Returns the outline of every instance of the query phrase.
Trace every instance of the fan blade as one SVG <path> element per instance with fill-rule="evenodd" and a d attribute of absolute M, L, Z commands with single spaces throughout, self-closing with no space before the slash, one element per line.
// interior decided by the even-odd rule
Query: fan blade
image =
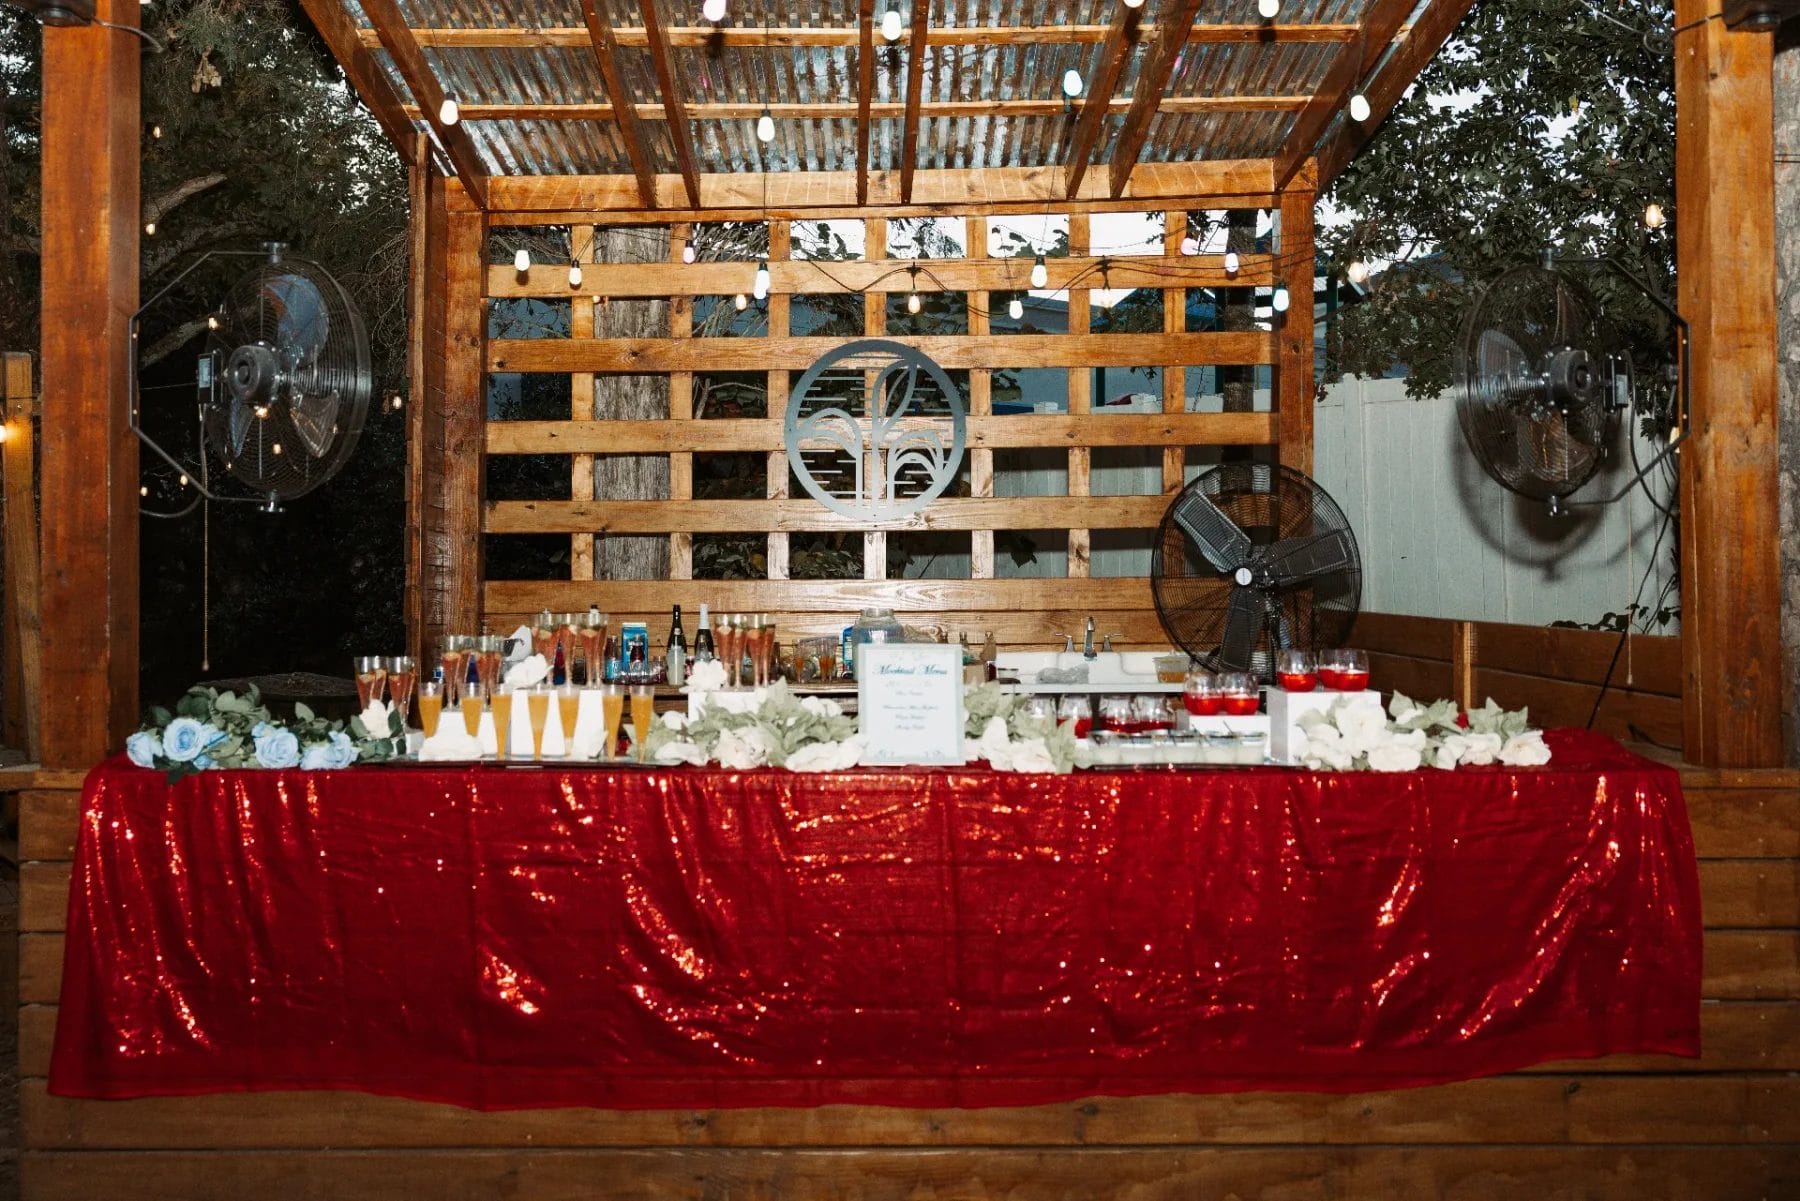
<path fill-rule="evenodd" d="M 1261 565 L 1274 587 L 1291 587 L 1326 574 L 1350 567 L 1355 563 L 1355 544 L 1347 532 L 1339 530 L 1308 538 L 1294 538 L 1281 541 L 1270 547 L 1263 557 Z"/>
<path fill-rule="evenodd" d="M 1250 587 L 1235 587 L 1232 591 L 1226 614 L 1224 635 L 1219 656 L 1222 666 L 1233 671 L 1244 671 L 1250 667 L 1265 611 L 1264 598 L 1258 590 Z"/>
<path fill-rule="evenodd" d="M 228 435 L 232 459 L 241 456 L 255 417 L 252 405 L 242 397 L 234 396 L 230 402 L 227 412 L 228 426 Z"/>
<path fill-rule="evenodd" d="M 309 453 L 315 458 L 322 457 L 330 448 L 336 433 L 339 398 L 336 392 L 317 395 L 295 395 L 290 399 L 289 413 L 295 429 Z"/>
<path fill-rule="evenodd" d="M 1246 562 L 1252 547 L 1250 539 L 1212 500 L 1197 489 L 1190 489 L 1177 502 L 1173 511 L 1174 520 L 1198 547 L 1206 559 L 1221 573 L 1229 574 Z"/>

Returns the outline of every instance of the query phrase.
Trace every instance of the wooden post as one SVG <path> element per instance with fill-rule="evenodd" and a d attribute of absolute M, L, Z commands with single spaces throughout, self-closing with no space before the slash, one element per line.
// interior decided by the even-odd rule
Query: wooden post
<path fill-rule="evenodd" d="M 20 353 L 5 354 L 3 387 L 0 391 L 4 398 L 4 572 L 5 578 L 4 623 L 0 636 L 4 641 L 4 743 L 36 759 L 39 743 L 39 679 L 41 670 L 39 596 L 40 580 L 34 422 L 35 408 L 30 355 Z"/>
<path fill-rule="evenodd" d="M 143 45 L 129 32 L 94 25 L 43 29 L 42 219 L 42 585 L 41 760 L 47 768 L 86 768 L 120 746 L 137 719 L 138 627 L 138 447 L 128 425 L 128 382 L 133 354 L 127 325 L 138 303 L 140 58 Z M 141 12 L 135 0 L 98 0 L 100 20 L 136 26 Z"/>
<path fill-rule="evenodd" d="M 1314 320 L 1315 231 L 1314 218 L 1316 163 L 1305 164 L 1280 196 L 1277 285 L 1288 288 L 1290 306 L 1282 320 L 1278 335 L 1273 405 L 1277 416 L 1280 462 L 1309 475 L 1313 471 L 1315 383 Z"/>
<path fill-rule="evenodd" d="M 1719 18 L 1722 0 L 1679 0 L 1676 7 L 1677 185 L 1680 308 L 1692 325 L 1693 430 L 1681 454 L 1681 517 L 1684 755 L 1693 764 L 1729 767 L 1777 766 L 1781 761 L 1781 672 L 1777 474 L 1772 37 L 1728 30 Z"/>

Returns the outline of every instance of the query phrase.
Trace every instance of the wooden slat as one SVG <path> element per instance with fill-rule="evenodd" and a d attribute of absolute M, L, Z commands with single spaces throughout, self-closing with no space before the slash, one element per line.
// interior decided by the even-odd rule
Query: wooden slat
<path fill-rule="evenodd" d="M 371 52 L 382 45 L 378 31 L 356 27 L 341 0 L 300 0 L 302 7 L 354 90 L 371 112 L 393 145 L 410 157 L 417 130 L 404 114 L 402 101 Z"/>
<path fill-rule="evenodd" d="M 683 180 L 689 202 L 697 207 L 700 203 L 700 186 L 691 128 L 685 112 L 681 78 L 675 72 L 668 40 L 663 33 L 658 9 L 655 4 L 632 5 L 644 18 L 645 44 L 650 56 L 662 102 L 667 114 L 667 129 L 680 176 Z"/>
<path fill-rule="evenodd" d="M 740 26 L 675 26 L 665 30 L 670 46 L 693 49 L 728 48 L 759 48 L 850 47 L 860 44 L 859 27 L 764 27 L 745 24 Z M 1111 27 L 1097 23 L 1041 26 L 965 26 L 929 28 L 925 41 L 931 46 L 1045 45 L 1096 44 L 1104 41 Z M 417 28 L 413 32 L 421 46 L 437 48 L 578 48 L 586 44 L 586 32 L 576 26 L 529 27 Z M 1277 22 L 1231 23 L 1202 22 L 1192 27 L 1185 40 L 1206 44 L 1263 43 L 1323 43 L 1347 41 L 1356 35 L 1355 23 L 1295 23 Z M 620 45 L 642 49 L 649 43 L 644 28 L 627 26 L 614 30 Z M 372 30 L 362 30 L 362 43 L 370 48 L 380 44 Z M 1145 37 L 1160 34 L 1160 27 L 1146 23 L 1142 30 Z"/>
<path fill-rule="evenodd" d="M 1274 384 L 1281 463 L 1309 475 L 1313 472 L 1315 388 L 1314 239 L 1314 176 L 1310 167 L 1303 167 L 1283 191 L 1278 211 L 1280 244 L 1281 282 L 1288 290 L 1291 306 L 1281 317 Z"/>
<path fill-rule="evenodd" d="M 1363 92 L 1371 107 L 1370 119 L 1361 123 L 1346 121 L 1317 152 L 1319 189 L 1327 189 L 1386 119 L 1429 61 L 1435 56 L 1473 6 L 1475 0 L 1432 0 L 1400 40 L 1376 77 L 1364 86 Z"/>
<path fill-rule="evenodd" d="M 1565 683 L 1599 684 L 1606 677 L 1619 643 L 1618 634 L 1599 631 L 1490 622 L 1472 622 L 1479 665 L 1520 675 L 1539 675 Z M 1352 638 L 1357 646 L 1447 660 L 1453 657 L 1457 624 L 1443 619 L 1372 613 L 1359 614 Z M 1670 696 L 1679 696 L 1682 670 L 1679 638 L 1634 634 L 1627 639 L 1613 675 L 1613 686 Z"/>
<path fill-rule="evenodd" d="M 629 90 L 624 82 L 619 61 L 619 48 L 610 19 L 602 6 L 606 0 L 581 0 L 581 8 L 586 28 L 586 45 L 591 50 L 605 87 L 610 109 L 636 180 L 639 200 L 645 208 L 657 207 L 656 170 Z"/>
<path fill-rule="evenodd" d="M 79 789 L 25 791 L 18 794 L 19 854 L 21 861 L 42 860 L 68 860 L 72 858 L 82 794 Z"/>
<path fill-rule="evenodd" d="M 1200 0 L 1176 0 L 1171 15 L 1158 14 L 1169 22 L 1157 28 L 1147 56 L 1140 68 L 1126 117 L 1115 140 L 1109 167 L 1109 184 L 1112 195 L 1117 196 L 1123 192 L 1135 167 L 1152 119 L 1158 111 L 1171 111 L 1166 107 L 1173 98 L 1164 95 L 1171 75 L 1193 30 L 1192 22 Z"/>
<path fill-rule="evenodd" d="M 6 353 L 0 387 L 5 444 L 0 456 L 4 463 L 4 620 L 3 624 L 5 743 L 35 758 L 39 747 L 39 690 L 42 677 L 39 538 L 38 533 L 35 403 L 31 356 L 21 353 Z"/>
<path fill-rule="evenodd" d="M 917 162 L 917 145 L 922 99 L 924 62 L 930 51 L 927 42 L 927 31 L 931 6 L 927 3 L 914 3 L 912 7 L 911 35 L 908 42 L 905 108 L 903 117 L 899 199 L 902 204 L 912 203 Z M 867 175 L 859 170 L 857 178 L 859 203 L 867 202 Z"/>
<path fill-rule="evenodd" d="M 979 449 L 1085 446 L 1147 446 L 1263 445 L 1274 442 L 1274 418 L 1268 413 L 1177 413 L 1169 414 L 1108 413 L 1097 419 L 1051 414 L 969 417 L 965 426 L 968 447 Z M 486 447 L 489 454 L 530 454 L 665 453 L 679 449 L 706 452 L 775 451 L 784 445 L 780 420 L 718 418 L 663 422 L 622 420 L 553 422 L 491 422 L 486 428 Z"/>
<path fill-rule="evenodd" d="M 858 51 L 856 184 L 856 201 L 859 206 L 867 203 L 869 182 L 875 64 L 874 35 L 874 0 L 859 0 Z"/>
<path fill-rule="evenodd" d="M 1181 334 L 1076 334 L 964 336 L 893 336 L 892 341 L 924 352 L 945 369 L 1050 367 L 1259 365 L 1273 362 L 1274 343 L 1268 332 L 1255 331 Z M 487 344 L 489 370 L 642 374 L 715 370 L 765 371 L 805 364 L 860 339 L 815 337 L 694 339 L 495 340 Z"/>
<path fill-rule="evenodd" d="M 755 500 L 637 501 L 500 501 L 487 504 L 484 530 L 491 534 L 558 533 L 581 530 L 615 534 L 662 533 L 683 529 L 697 533 L 773 532 L 880 530 L 886 532 L 1065 528 L 1078 523 L 1090 529 L 1155 529 L 1168 506 L 1162 496 L 947 497 L 907 517 L 873 523 L 827 509 L 810 497 Z"/>
<path fill-rule="evenodd" d="M 905 613 L 936 611 L 998 612 L 1036 609 L 1043 603 L 1047 586 L 1055 589 L 1055 603 L 1070 610 L 1154 609 L 1147 579 L 1115 579 L 1047 582 L 1038 578 L 983 581 L 917 580 L 878 582 L 843 580 L 797 580 L 785 581 L 721 580 L 693 584 L 692 590 L 704 589 L 716 612 L 807 611 L 841 615 L 872 606 L 890 607 Z M 670 585 L 657 581 L 621 581 L 579 586 L 560 581 L 490 581 L 484 587 L 485 606 L 490 612 L 534 612 L 546 607 L 560 611 L 587 606 L 598 596 L 605 611 L 655 611 L 664 608 Z"/>
<path fill-rule="evenodd" d="M 1772 61 L 1773 38 L 1746 31 L 1731 31 L 1719 20 L 1720 0 L 1678 0 L 1675 6 L 1676 174 L 1678 261 L 1692 267 L 1681 276 L 1679 306 L 1691 322 L 1692 431 L 1680 454 L 1682 529 L 1728 531 L 1730 536 L 1680 539 L 1685 680 L 1682 748 L 1695 764 L 1769 767 L 1783 763 L 1782 709 L 1794 682 L 1783 666 L 1779 478 L 1779 387 Z M 1700 264 L 1733 262 L 1730 273 L 1706 271 Z"/>
<path fill-rule="evenodd" d="M 753 120 L 767 110 L 774 119 L 851 121 L 860 118 L 861 104 L 739 100 L 689 104 L 683 107 L 689 122 Z M 612 119 L 616 111 L 611 104 L 590 102 L 469 104 L 460 107 L 463 121 L 535 121 L 580 122 Z M 920 119 L 991 117 L 1057 117 L 1066 113 L 1065 103 L 1054 99 L 928 100 L 920 102 Z M 1279 94 L 1165 97 L 1157 110 L 1175 114 L 1273 112 L 1303 109 L 1311 94 Z M 876 120 L 903 119 L 907 108 L 903 102 L 871 102 L 869 115 Z M 631 106 L 639 122 L 670 120 L 667 110 L 661 104 L 637 103 Z M 1122 116 L 1130 113 L 1133 101 L 1115 98 L 1107 106 L 1109 115 Z M 416 106 L 407 105 L 401 110 L 410 119 L 420 115 Z"/>
<path fill-rule="evenodd" d="M 1598 690 L 1597 686 L 1570 683 L 1536 675 L 1522 675 L 1478 666 L 1474 674 L 1475 694 L 1484 700 L 1491 697 L 1509 708 L 1530 707 L 1533 725 L 1586 727 Z M 1633 728 L 1644 737 L 1670 745 L 1681 741 L 1681 701 L 1677 698 L 1614 688 L 1606 691 L 1594 727 L 1617 738 L 1634 738 Z"/>
<path fill-rule="evenodd" d="M 861 260 L 821 263 L 806 260 L 770 263 L 771 294 L 902 294 L 916 289 L 919 293 L 1028 290 L 1030 261 L 1017 258 L 932 260 L 915 280 L 907 264 L 870 255 Z M 690 264 L 584 264 L 582 289 L 615 299 L 677 296 L 727 296 L 747 290 L 755 263 L 701 262 Z M 1160 257 L 1117 257 L 1108 259 L 1108 278 L 1114 288 L 1185 288 L 1269 286 L 1277 280 L 1273 255 L 1243 255 L 1238 273 L 1227 275 L 1219 255 L 1186 257 L 1177 255 Z M 543 263 L 522 274 L 506 263 L 486 267 L 487 296 L 566 298 L 571 292 L 566 265 Z M 1097 272 L 1100 259 L 1084 256 L 1046 259 L 1047 290 L 1058 291 Z"/>
<path fill-rule="evenodd" d="M 412 34 L 395 0 L 366 0 L 362 8 L 434 134 L 454 165 L 465 192 L 478 207 L 486 208 L 488 174 L 466 130 L 457 125 L 444 125 L 439 114 L 445 94 Z M 403 152 L 410 151 L 411 137 L 399 143 Z"/>
<path fill-rule="evenodd" d="M 29 683 L 40 695 L 40 758 L 51 768 L 89 767 L 121 744 L 137 721 L 139 628 L 139 447 L 129 428 L 128 378 L 133 368 L 129 316 L 139 305 L 140 44 L 128 35 L 94 28 L 48 26 L 42 33 L 41 261 L 54 267 L 43 276 L 41 314 L 41 679 Z M 136 27 L 142 14 L 131 0 L 98 0 L 98 19 Z"/>
<path fill-rule="evenodd" d="M 1800 858 L 1800 792 L 1792 788 L 1705 788 L 1683 783 L 1697 851 L 1703 857 L 1764 858 Z"/>
<path fill-rule="evenodd" d="M 1790 928 L 1800 926 L 1800 860 L 1711 860 L 1700 863 L 1700 873 L 1703 919 L 1707 927 L 1758 929 Z"/>
<path fill-rule="evenodd" d="M 663 1201 L 695 1197 L 800 1198 L 828 1196 L 843 1201 L 889 1201 L 900 1197 L 947 1196 L 1035 1201 L 1079 1197 L 1087 1201 L 1146 1201 L 1199 1196 L 1322 1197 L 1580 1197 L 1588 1201 L 1692 1201 L 1697 1197 L 1774 1197 L 1793 1179 L 1794 1152 L 1782 1147 L 1561 1148 L 1532 1146 L 1411 1148 L 1245 1148 L 1226 1153 L 1210 1148 L 1069 1151 L 926 1149 L 863 1152 L 852 1160 L 832 1151 L 428 1151 L 379 1155 L 305 1151 L 171 1152 L 147 1161 L 141 1153 L 29 1151 L 20 1156 L 21 1192 L 37 1201 L 91 1201 L 95 1196 L 227 1201 L 266 1195 L 272 1181 L 287 1195 L 350 1201 L 387 1201 L 398 1194 L 458 1201 L 522 1192 L 537 1201 Z"/>
<path fill-rule="evenodd" d="M 20 764 L 0 768 L 0 794 L 33 789 L 71 789 L 79 791 L 83 785 L 89 768 L 69 769 L 57 769 L 45 768 L 35 764 Z"/>
<path fill-rule="evenodd" d="M 1064 159 L 1067 178 L 1064 187 L 1064 196 L 1072 200 L 1079 195 L 1090 161 L 1108 117 L 1113 96 L 1126 66 L 1136 49 L 1140 35 L 1140 8 L 1130 8 L 1121 3 L 1115 7 L 1110 29 L 1098 52 L 1098 61 L 1091 77 L 1086 80 L 1087 92 Z M 1181 0 L 1185 7 L 1194 0 Z"/>
<path fill-rule="evenodd" d="M 670 377 L 669 402 L 669 421 L 652 424 L 673 428 L 693 420 L 693 377 L 691 373 L 673 373 Z M 693 456 L 691 444 L 675 443 L 670 446 L 670 500 L 691 499 L 693 494 Z M 690 531 L 671 532 L 669 543 L 669 576 L 675 580 L 691 579 L 693 568 L 693 539 Z M 668 302 L 671 338 L 692 337 L 692 298 L 685 296 L 674 296 Z M 691 228 L 683 224 L 670 227 L 670 263 L 679 263 L 692 235 Z M 489 453 L 493 453 L 490 440 Z"/>
<path fill-rule="evenodd" d="M 571 533 L 569 575 L 572 580 L 593 579 L 595 572 L 595 539 L 592 531 Z M 572 373 L 570 377 L 570 414 L 573 421 L 593 420 L 595 416 L 595 376 L 585 373 Z M 598 293 L 574 295 L 570 301 L 570 336 L 594 338 Z M 570 457 L 570 497 L 587 500 L 594 495 L 594 460 L 592 454 L 577 454 Z M 591 264 L 595 256 L 596 227 L 578 224 L 570 229 L 571 251 L 576 263 Z M 675 497 L 674 486 L 674 463 L 671 458 L 671 498 Z M 671 378 L 671 400 L 676 390 L 676 381 Z M 691 455 L 688 459 L 691 474 Z"/>

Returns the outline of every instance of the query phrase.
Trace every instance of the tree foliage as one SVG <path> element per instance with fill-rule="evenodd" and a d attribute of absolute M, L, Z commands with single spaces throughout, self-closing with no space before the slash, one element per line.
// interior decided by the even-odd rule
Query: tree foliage
<path fill-rule="evenodd" d="M 1320 269 L 1336 281 L 1354 259 L 1393 265 L 1371 277 L 1367 297 L 1335 317 L 1328 340 L 1328 372 L 1380 376 L 1404 362 L 1413 395 L 1435 395 L 1450 384 L 1458 325 L 1483 284 L 1547 248 L 1569 258 L 1614 256 L 1666 296 L 1674 295 L 1673 225 L 1649 231 L 1642 224 L 1647 203 L 1655 202 L 1674 221 L 1674 110 L 1671 0 L 1487 0 L 1480 2 L 1365 149 L 1326 194 L 1326 220 L 1320 230 Z M 1666 353 L 1661 323 L 1622 280 L 1597 274 L 1589 282 L 1612 317 L 1647 355 Z"/>

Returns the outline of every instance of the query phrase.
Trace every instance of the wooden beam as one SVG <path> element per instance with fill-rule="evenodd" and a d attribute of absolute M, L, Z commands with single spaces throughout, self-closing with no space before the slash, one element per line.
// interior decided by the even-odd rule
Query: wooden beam
<path fill-rule="evenodd" d="M 1691 324 L 1692 429 L 1680 456 L 1684 756 L 1700 766 L 1776 766 L 1782 761 L 1781 709 L 1784 687 L 1780 633 L 1775 236 L 1772 39 L 1754 32 L 1732 32 L 1719 20 L 1721 0 L 1678 0 L 1676 11 L 1677 180 L 1679 307 Z"/>
<path fill-rule="evenodd" d="M 1314 151 L 1330 123 L 1362 84 L 1369 63 L 1378 62 L 1416 6 L 1416 0 L 1373 0 L 1365 11 L 1360 35 L 1339 47 L 1325 80 L 1311 102 L 1296 115 L 1274 171 L 1277 190 L 1285 189 Z"/>
<path fill-rule="evenodd" d="M 1376 77 L 1365 85 L 1363 94 L 1370 104 L 1371 117 L 1365 122 L 1345 122 L 1318 151 L 1318 188 L 1323 189 L 1330 185 L 1378 129 L 1428 62 L 1435 56 L 1473 6 L 1475 0 L 1433 0 L 1396 46 Z"/>
<path fill-rule="evenodd" d="M 587 44 L 593 54 L 608 96 L 608 108 L 617 126 L 636 180 L 640 203 L 647 208 L 657 208 L 655 167 L 639 124 L 639 113 L 623 80 L 619 65 L 619 48 L 609 19 L 596 8 L 596 0 L 580 0 L 588 35 Z M 476 119 L 473 113 L 465 111 L 469 119 Z"/>
<path fill-rule="evenodd" d="M 1099 140 L 1110 110 L 1111 101 L 1125 67 L 1137 44 L 1141 9 L 1127 7 L 1121 4 L 1116 7 L 1108 37 L 1100 48 L 1093 76 L 1087 82 L 1087 94 L 1073 133 L 1065 163 L 1066 173 L 1065 197 L 1071 199 L 1079 195 L 1092 153 Z M 1191 0 L 1180 0 L 1184 5 Z"/>
<path fill-rule="evenodd" d="M 917 165 L 917 142 L 921 110 L 924 62 L 929 50 L 927 33 L 930 4 L 924 0 L 915 0 L 912 6 L 911 36 L 908 43 L 907 83 L 903 124 L 901 173 L 899 198 L 903 204 L 912 202 L 914 177 Z M 866 200 L 866 188 L 860 193 Z"/>
<path fill-rule="evenodd" d="M 859 28 L 726 26 L 670 26 L 665 32 L 670 46 L 690 49 L 735 48 L 819 48 L 850 47 L 860 44 Z M 433 48 L 579 48 L 587 43 L 586 31 L 577 27 L 416 28 L 413 33 L 421 46 Z M 928 31 L 925 43 L 931 46 L 1046 45 L 1097 44 L 1106 40 L 1110 25 L 1090 25 L 938 27 Z M 1194 25 L 1185 40 L 1196 43 L 1219 44 L 1326 43 L 1348 41 L 1358 31 L 1354 23 L 1201 23 Z M 645 28 L 625 26 L 613 31 L 621 47 L 642 48 L 649 44 Z M 362 30 L 362 40 L 369 48 L 380 44 L 372 30 Z M 1143 36 L 1154 36 L 1159 26 L 1142 25 Z"/>
<path fill-rule="evenodd" d="M 406 22 L 395 0 L 365 0 L 362 6 L 382 45 L 388 51 L 420 110 L 452 163 L 467 195 L 478 207 L 485 208 L 488 174 L 467 132 L 458 125 L 446 125 L 439 115 L 445 95 Z M 410 144 L 400 143 L 402 154 L 410 153 Z"/>
<path fill-rule="evenodd" d="M 653 1 L 634 6 L 644 17 L 646 42 L 667 116 L 668 130 L 678 171 L 684 182 L 689 202 L 697 206 L 700 202 L 700 191 L 691 128 L 685 112 L 680 80 L 673 68 L 672 56 L 667 40 L 663 35 L 657 8 Z"/>
<path fill-rule="evenodd" d="M 0 398 L 4 399 L 4 527 L 4 624 L 0 626 L 0 639 L 4 640 L 5 744 L 35 759 L 39 745 L 41 657 L 40 573 L 35 424 L 36 409 L 31 357 L 23 352 L 4 355 L 4 374 L 0 381 Z"/>
<path fill-rule="evenodd" d="M 871 146 L 873 96 L 875 67 L 874 30 L 874 0 L 859 0 L 859 34 L 857 112 L 856 197 L 858 206 L 867 205 L 869 186 L 869 162 Z"/>
<path fill-rule="evenodd" d="M 300 0 L 303 8 L 355 91 L 374 116 L 390 140 L 403 155 L 410 155 L 415 127 L 402 113 L 402 102 L 370 51 L 381 44 L 376 30 L 358 28 L 349 16 L 340 0 Z"/>
<path fill-rule="evenodd" d="M 48 768 L 86 768 L 118 749 L 137 722 L 139 583 L 138 445 L 129 428 L 128 380 L 134 364 L 129 319 L 138 305 L 140 173 L 140 42 L 98 25 L 43 29 L 41 181 L 42 261 L 55 267 L 42 273 L 41 563 L 42 670 L 40 683 L 41 761 Z M 97 0 L 98 19 L 135 26 L 141 16 L 135 0 Z"/>
<path fill-rule="evenodd" d="M 441 529 L 446 500 L 444 491 L 445 311 L 446 244 L 448 215 L 445 179 L 432 161 L 428 137 L 420 132 L 409 172 L 409 303 L 408 307 L 409 397 L 406 413 L 406 497 L 404 611 L 408 652 L 422 664 L 433 662 L 437 639 L 448 632 L 443 601 L 445 578 L 432 552 L 432 532 Z"/>
<path fill-rule="evenodd" d="M 642 209 L 632 176 L 496 176 L 491 182 L 491 210 L 502 215 L 495 223 L 534 224 L 544 220 L 527 214 L 606 212 L 613 220 L 635 211 L 654 213 L 655 221 L 743 220 L 743 214 L 727 210 L 752 209 L 776 219 L 820 216 L 819 209 L 850 216 L 877 215 L 982 215 L 995 211 L 1042 212 L 1045 204 L 1065 204 L 1062 171 L 1054 167 L 918 170 L 911 201 L 901 201 L 898 171 L 871 172 L 867 206 L 856 204 L 856 172 L 779 172 L 768 178 L 766 199 L 761 177 L 745 173 L 702 174 L 700 208 L 689 208 L 683 180 L 675 176 L 658 176 L 657 197 L 661 211 Z M 1140 164 L 1121 199 L 1110 197 L 1104 181 L 1088 180 L 1076 200 L 1130 208 L 1135 201 L 1210 202 L 1212 207 L 1255 207 L 1272 203 L 1275 195 L 1269 159 Z"/>
<path fill-rule="evenodd" d="M 1172 111 L 1164 92 L 1188 39 L 1200 0 L 1175 0 L 1176 6 L 1173 22 L 1160 27 L 1146 59 L 1140 70 L 1129 109 L 1112 152 L 1109 174 L 1111 195 L 1117 196 L 1122 193 L 1136 164 L 1153 117 L 1159 111 Z"/>
<path fill-rule="evenodd" d="M 1090 529 L 1153 529 L 1160 523 L 1169 502 L 1160 495 L 1106 496 L 939 498 L 919 512 L 900 519 L 873 523 L 828 509 L 809 496 L 798 498 L 669 501 L 661 500 L 498 501 L 487 504 L 484 528 L 488 533 L 535 534 L 589 531 L 626 535 L 683 531 L 698 533 L 856 531 L 961 531 L 1007 529 L 1058 529 L 1079 523 Z"/>
<path fill-rule="evenodd" d="M 748 120 L 768 111 L 776 119 L 823 120 L 856 120 L 862 112 L 861 105 L 796 102 L 729 101 L 685 106 L 690 121 Z M 460 106 L 463 121 L 605 121 L 615 114 L 611 103 L 578 102 L 534 104 L 472 104 Z M 989 101 L 974 100 L 922 101 L 920 118 L 1025 117 L 1055 117 L 1067 112 L 1064 101 L 1049 99 L 1009 99 Z M 1164 97 L 1153 109 L 1174 114 L 1301 110 L 1311 99 L 1311 93 L 1180 97 Z M 869 116 L 876 119 L 903 119 L 906 109 L 904 102 L 870 102 Z M 641 103 L 631 106 L 639 122 L 668 120 L 662 104 Z M 1110 115 L 1126 115 L 1135 101 L 1117 97 L 1108 105 Z M 417 106 L 407 105 L 402 110 L 409 119 L 420 116 Z"/>
<path fill-rule="evenodd" d="M 1274 384 L 1280 462 L 1308 474 L 1313 472 L 1315 384 L 1314 312 L 1315 230 L 1313 176 L 1309 165 L 1299 173 L 1282 196 L 1278 209 L 1280 282 L 1288 288 L 1290 304 L 1277 333 L 1277 364 Z"/>

